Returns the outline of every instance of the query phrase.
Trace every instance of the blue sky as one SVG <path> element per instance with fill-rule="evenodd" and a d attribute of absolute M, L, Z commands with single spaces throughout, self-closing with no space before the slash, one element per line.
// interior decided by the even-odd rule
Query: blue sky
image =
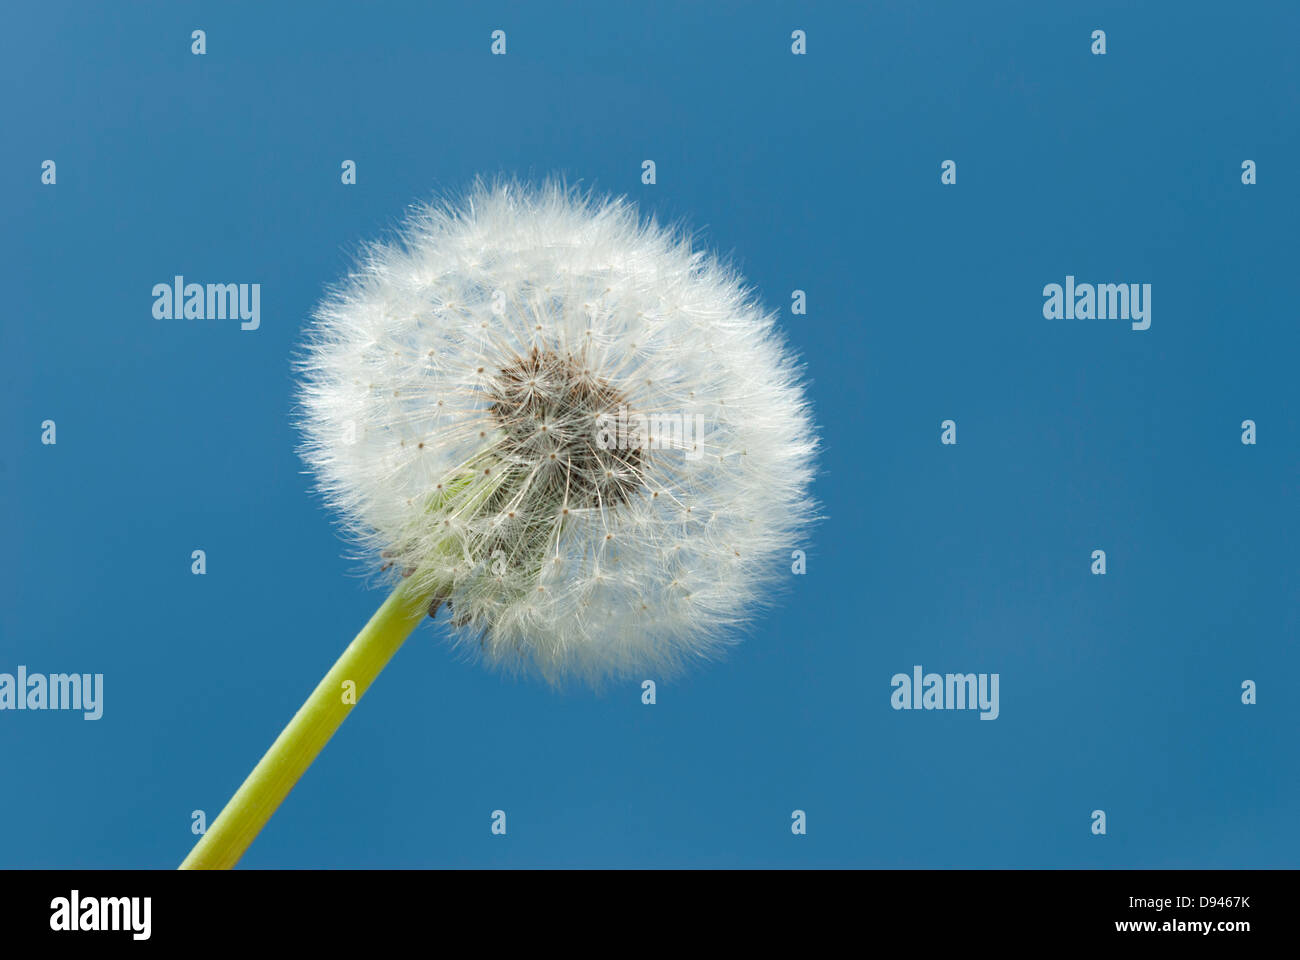
<path fill-rule="evenodd" d="M 291 357 L 312 307 L 361 242 L 395 224 L 408 204 L 483 174 L 553 175 L 632 197 L 660 219 L 685 218 L 708 246 L 733 257 L 781 320 L 806 365 L 824 449 L 816 491 L 825 511 L 802 575 L 725 660 L 660 686 L 656 706 L 642 706 L 637 684 L 599 696 L 504 678 L 451 655 L 437 626 L 416 632 L 248 852 L 245 867 L 487 866 L 1298 867 L 1296 746 L 1299 606 L 1296 255 L 1300 11 L 1290 3 L 1148 5 L 1005 3 L 538 5 L 41 4 L 6 6 L 0 255 L 8 298 L 0 363 L 0 495 L 7 534 L 0 543 L 0 671 L 104 673 L 104 715 L 0 711 L 0 867 L 171 867 L 190 849 L 192 810 L 214 815 L 382 597 L 359 580 L 293 449 Z M 890 678 L 919 664 L 938 672 L 998 673 L 1001 715 L 890 709 Z M 201 282 L 260 282 L 262 324 L 153 319 L 151 288 L 179 273 Z M 1066 278 L 1152 284 L 1151 329 L 1116 320 L 1044 320 L 1042 287 Z M 507 56 L 489 55 L 491 30 L 507 31 Z M 791 290 L 807 290 L 808 315 L 790 314 Z M 508 836 L 489 833 L 492 810 L 507 811 Z M 791 30 L 807 31 L 807 56 L 790 54 Z M 208 574 L 191 576 L 191 550 L 206 550 Z M 808 835 L 791 834 L 792 810 L 807 811 Z M 207 54 L 191 55 L 191 30 L 206 30 Z M 357 161 L 357 185 L 339 183 L 344 159 Z M 957 445 L 939 444 L 944 419 L 957 422 Z M 1092 30 L 1106 30 L 1107 54 L 1090 54 Z M 657 162 L 657 184 L 641 184 L 642 160 Z M 1258 443 L 1241 444 L 1242 420 L 1256 421 Z M 1258 703 L 1241 704 L 1242 681 L 1258 683 Z M 1094 549 L 1107 553 L 1106 575 L 1089 573 Z M 40 443 L 45 419 L 57 422 L 57 445 Z M 958 183 L 940 184 L 940 163 L 952 159 Z M 1093 810 L 1106 811 L 1107 835 L 1092 835 Z M 57 162 L 57 184 L 40 183 L 45 159 Z M 1240 182 L 1245 159 L 1256 161 L 1258 184 Z"/>

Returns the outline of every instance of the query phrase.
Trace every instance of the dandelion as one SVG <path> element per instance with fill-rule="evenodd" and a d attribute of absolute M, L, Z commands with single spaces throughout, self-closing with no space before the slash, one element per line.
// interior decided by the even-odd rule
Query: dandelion
<path fill-rule="evenodd" d="M 418 207 L 392 240 L 367 247 L 355 271 L 318 307 L 301 363 L 302 453 L 363 559 L 396 586 L 182 866 L 232 866 L 348 712 L 339 690 L 351 681 L 356 700 L 420 620 L 445 608 L 454 643 L 502 670 L 591 685 L 649 674 L 664 676 L 714 654 L 767 599 L 813 512 L 808 492 L 816 443 L 797 368 L 765 310 L 735 271 L 676 231 L 645 220 L 624 200 L 592 196 L 561 184 L 477 183 L 460 202 Z"/>

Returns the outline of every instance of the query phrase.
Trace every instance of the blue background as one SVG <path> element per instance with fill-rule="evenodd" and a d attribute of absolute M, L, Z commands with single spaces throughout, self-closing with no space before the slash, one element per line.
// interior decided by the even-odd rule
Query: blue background
<path fill-rule="evenodd" d="M 1099 867 L 1300 866 L 1297 763 L 1298 453 L 1296 261 L 1300 9 L 1293 3 L 1086 4 L 549 5 L 61 3 L 8 4 L 1 15 L 4 147 L 0 154 L 3 271 L 0 670 L 103 672 L 105 715 L 0 712 L 0 866 L 173 867 L 192 845 L 191 810 L 214 815 L 383 596 L 365 588 L 293 451 L 291 356 L 312 307 L 361 242 L 395 224 L 408 203 L 491 172 L 568 178 L 634 198 L 662 219 L 686 218 L 709 246 L 736 257 L 806 359 L 824 450 L 816 491 L 826 518 L 814 534 L 806 572 L 724 661 L 660 686 L 657 706 L 642 706 L 639 686 L 562 694 L 458 660 L 427 624 L 408 643 L 245 856 L 245 867 L 641 865 Z M 890 677 L 919 663 L 927 670 L 1000 673 L 1002 714 L 892 711 Z M 1150 331 L 1112 320 L 1044 321 L 1041 288 L 1065 278 L 1154 284 Z M 261 282 L 263 324 L 153 319 L 151 287 L 180 273 L 197 282 Z M 488 55 L 494 28 L 508 31 L 508 56 Z M 958 446 L 940 446 L 940 421 L 957 420 Z M 792 29 L 808 31 L 808 56 L 790 55 Z M 1090 55 L 1092 29 L 1108 31 L 1108 55 Z M 40 185 L 42 160 L 57 160 L 58 185 Z M 794 288 L 808 291 L 808 315 L 790 315 Z M 508 836 L 488 832 L 495 808 L 508 812 Z M 958 161 L 958 185 L 939 184 L 944 159 Z M 1259 185 L 1240 184 L 1242 160 L 1257 161 Z M 1108 835 L 1092 836 L 1090 811 L 1107 811 Z M 194 548 L 207 550 L 208 575 L 190 575 Z M 791 835 L 793 809 L 807 810 L 808 836 Z M 39 443 L 43 419 L 57 421 L 57 446 Z M 1258 422 L 1258 445 L 1239 442 L 1244 418 Z M 342 160 L 357 161 L 358 184 L 340 185 Z M 189 53 L 194 28 L 207 30 L 207 55 Z M 1107 576 L 1088 572 L 1096 548 L 1108 552 Z M 642 160 L 657 161 L 658 184 L 640 184 Z M 1258 705 L 1239 702 L 1245 679 L 1259 683 Z"/>

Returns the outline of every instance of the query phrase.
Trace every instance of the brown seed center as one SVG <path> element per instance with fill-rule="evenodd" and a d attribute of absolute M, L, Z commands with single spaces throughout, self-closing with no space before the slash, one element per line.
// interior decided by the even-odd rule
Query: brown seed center
<path fill-rule="evenodd" d="M 613 422 L 628 405 L 622 392 L 606 380 L 593 374 L 580 357 L 534 348 L 525 356 L 518 356 L 501 370 L 485 387 L 491 414 L 503 432 L 502 458 L 530 471 L 536 496 L 528 497 L 539 507 L 544 500 L 562 507 L 590 507 L 627 502 L 639 485 L 644 452 L 636 445 L 620 449 L 616 437 L 601 431 L 602 422 Z"/>

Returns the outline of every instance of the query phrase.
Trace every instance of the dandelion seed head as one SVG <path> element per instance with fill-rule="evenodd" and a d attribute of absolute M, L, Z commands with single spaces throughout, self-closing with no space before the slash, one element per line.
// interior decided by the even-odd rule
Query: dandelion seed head
<path fill-rule="evenodd" d="M 302 454 L 359 552 L 375 570 L 449 603 L 456 641 L 506 670 L 537 672 L 550 681 L 661 677 L 719 650 L 772 594 L 814 513 L 809 494 L 816 440 L 796 363 L 776 332 L 775 321 L 734 270 L 675 230 L 641 218 L 632 204 L 555 184 L 479 183 L 458 200 L 418 206 L 392 238 L 367 246 L 355 269 L 317 308 L 300 363 Z M 611 424 L 633 423 L 617 443 Z"/>

